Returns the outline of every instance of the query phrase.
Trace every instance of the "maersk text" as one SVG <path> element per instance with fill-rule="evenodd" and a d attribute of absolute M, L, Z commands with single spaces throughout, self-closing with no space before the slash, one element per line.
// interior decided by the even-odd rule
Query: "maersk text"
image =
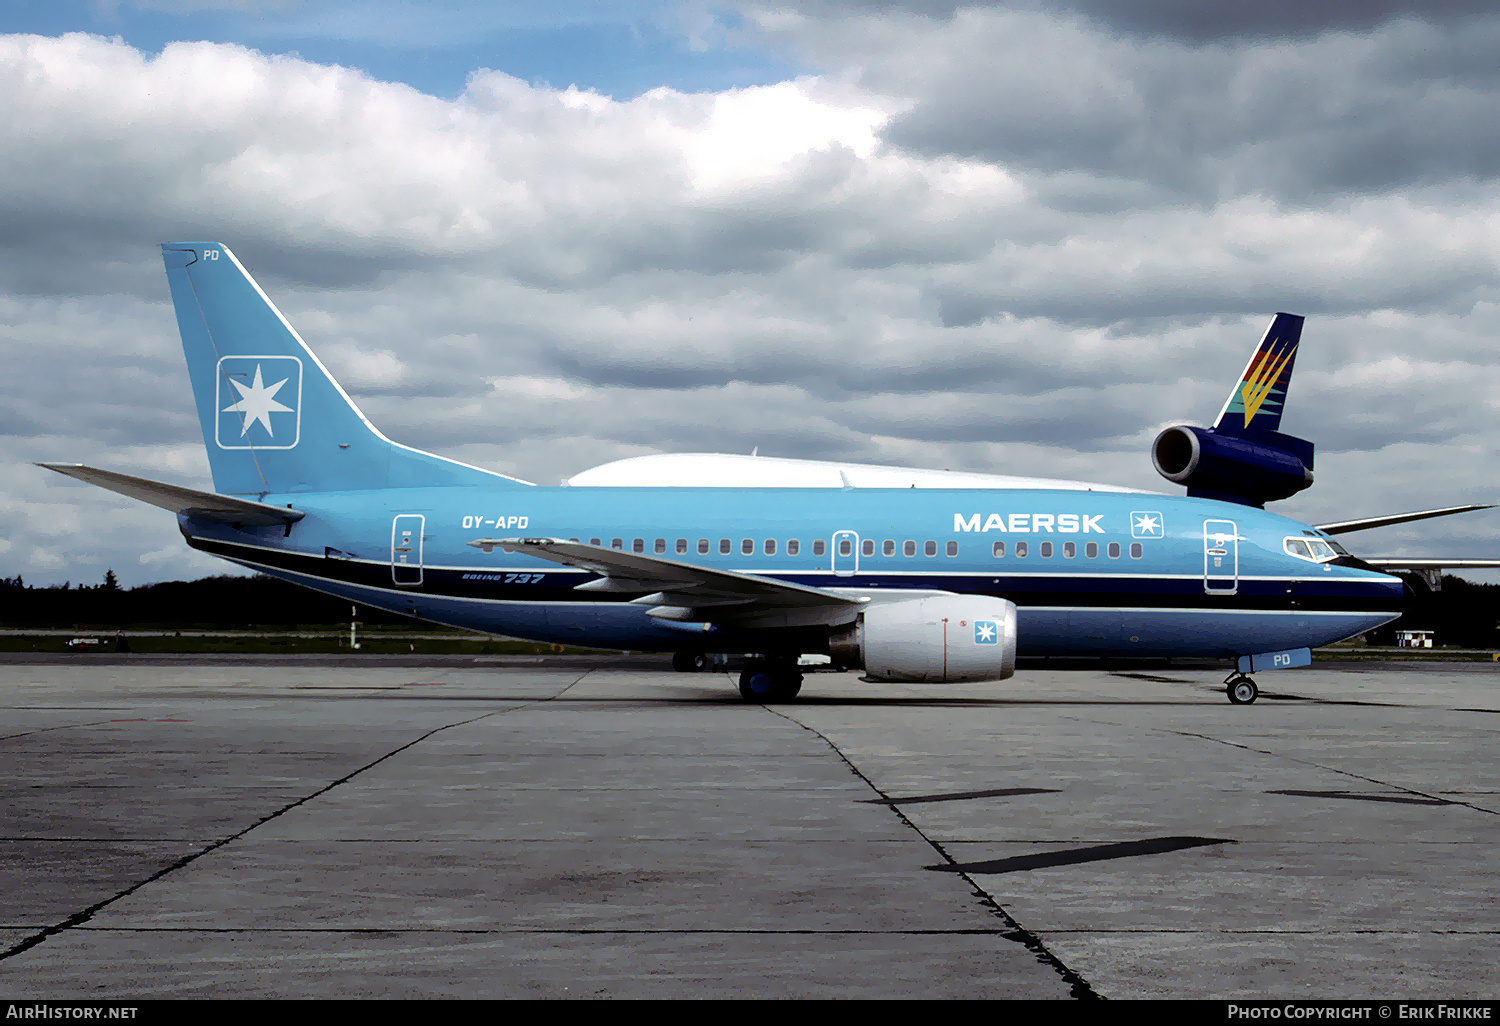
<path fill-rule="evenodd" d="M 999 531 L 1007 533 L 1106 533 L 1099 523 L 1104 515 L 1033 513 L 1013 513 L 1006 515 L 992 513 L 987 516 L 977 513 L 965 517 L 962 513 L 954 513 L 953 532 L 978 532 Z"/>

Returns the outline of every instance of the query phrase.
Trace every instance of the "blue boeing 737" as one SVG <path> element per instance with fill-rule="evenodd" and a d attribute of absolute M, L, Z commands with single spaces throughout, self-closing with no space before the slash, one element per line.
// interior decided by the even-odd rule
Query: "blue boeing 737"
<path fill-rule="evenodd" d="M 604 465 L 556 487 L 539 486 L 393 443 L 369 422 L 228 249 L 218 243 L 173 243 L 162 249 L 216 491 L 208 492 L 78 465 L 43 466 L 173 511 L 188 545 L 272 576 L 366 605 L 448 625 L 545 642 L 676 653 L 679 669 L 708 653 L 745 654 L 739 690 L 749 702 L 786 701 L 801 689 L 798 656 L 820 652 L 876 681 L 950 683 L 1007 679 L 1020 656 L 1218 657 L 1236 664 L 1225 690 L 1235 704 L 1256 700 L 1252 671 L 1307 664 L 1311 649 L 1372 629 L 1399 615 L 1405 585 L 1387 570 L 1500 564 L 1492 560 L 1359 560 L 1338 545 L 1336 534 L 1483 507 L 1469 505 L 1311 527 L 1262 508 L 1312 483 L 1313 445 L 1278 431 L 1303 319 L 1278 313 L 1212 429 L 1178 425 L 1161 433 L 1152 451 L 1159 472 L 1188 489 L 1185 497 L 1087 483 L 716 454 L 649 456 Z"/>

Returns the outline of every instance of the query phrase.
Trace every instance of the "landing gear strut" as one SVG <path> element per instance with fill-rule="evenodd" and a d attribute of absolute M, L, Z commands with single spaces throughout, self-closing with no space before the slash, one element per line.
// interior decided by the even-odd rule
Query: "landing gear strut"
<path fill-rule="evenodd" d="M 1237 671 L 1226 678 L 1226 693 L 1229 701 L 1234 704 L 1253 704 L 1258 696 L 1258 687 L 1251 677 L 1243 673 Z"/>
<path fill-rule="evenodd" d="M 745 701 L 759 704 L 787 702 L 794 700 L 800 691 L 804 677 L 797 667 L 795 656 L 783 657 L 778 656 L 750 663 L 742 672 L 739 681 L 739 690 Z"/>

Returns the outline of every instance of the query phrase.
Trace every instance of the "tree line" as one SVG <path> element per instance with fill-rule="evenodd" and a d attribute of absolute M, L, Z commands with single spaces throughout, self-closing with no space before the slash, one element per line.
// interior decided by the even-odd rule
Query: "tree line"
<path fill-rule="evenodd" d="M 100 584 L 27 585 L 20 574 L 13 578 L 0 578 L 0 625 L 11 628 L 78 627 L 121 629 L 134 627 L 209 628 L 283 627 L 304 624 L 347 623 L 351 616 L 351 603 L 261 575 L 245 576 L 217 575 L 193 581 L 171 581 L 122 589 L 111 569 Z M 408 617 L 359 605 L 357 620 L 372 624 L 408 624 L 414 622 Z"/>

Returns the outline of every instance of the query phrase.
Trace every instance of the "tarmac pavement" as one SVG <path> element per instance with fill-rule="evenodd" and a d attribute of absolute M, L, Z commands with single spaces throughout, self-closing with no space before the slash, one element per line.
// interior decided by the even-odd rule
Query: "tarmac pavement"
<path fill-rule="evenodd" d="M 728 674 L 673 674 L 658 660 L 565 657 L 408 660 L 82 658 L 1 662 L 0 994 L 11 998 L 348 997 L 1495 998 L 1497 989 L 1500 667 L 1484 664 L 1328 664 L 1260 677 L 1261 701 L 1233 707 L 1213 670 L 1031 670 L 996 684 L 923 687 L 860 683 L 853 674 L 811 674 L 796 704 L 746 706 Z"/>

